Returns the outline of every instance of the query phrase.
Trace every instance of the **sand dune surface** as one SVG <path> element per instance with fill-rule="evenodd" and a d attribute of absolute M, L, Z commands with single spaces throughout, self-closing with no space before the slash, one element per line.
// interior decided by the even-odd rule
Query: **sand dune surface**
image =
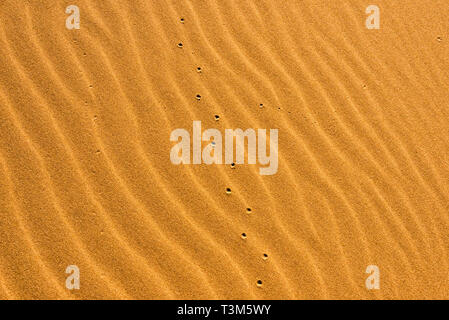
<path fill-rule="evenodd" d="M 367 29 L 365 9 L 372 3 L 360 0 L 246 1 L 105 0 L 41 1 L 4 0 L 0 4 L 0 299 L 449 299 L 449 295 L 449 48 L 447 1 L 375 1 L 380 11 L 380 29 Z M 274 175 L 260 175 L 260 164 L 172 164 L 170 134 L 179 127 L 191 132 L 194 121 L 201 121 L 203 131 L 211 127 L 224 134 L 226 129 L 278 129 L 278 169 Z M 68 290 L 66 267 L 74 265 L 80 269 L 80 289 Z M 80 29 L 67 29 L 67 6 L 76 5 L 80 11 Z M 367 266 L 378 266 L 380 288 L 367 289 Z"/>

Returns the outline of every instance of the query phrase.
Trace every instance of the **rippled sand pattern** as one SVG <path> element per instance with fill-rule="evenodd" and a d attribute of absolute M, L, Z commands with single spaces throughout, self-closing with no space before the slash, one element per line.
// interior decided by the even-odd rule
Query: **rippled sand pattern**
<path fill-rule="evenodd" d="M 449 32 L 448 1 L 374 1 L 381 9 L 381 30 L 365 29 L 367 0 L 250 1 L 148 0 L 61 1 L 5 0 L 0 5 L 0 299 L 366 299 L 449 298 Z M 279 169 L 276 175 L 261 176 L 256 165 L 173 165 L 170 161 L 170 132 L 177 128 L 191 129 L 193 120 L 201 120 L 204 128 L 279 128 Z M 75 3 L 81 11 L 81 29 L 67 30 L 65 7 Z M 65 285 L 67 265 L 77 265 L 81 273 L 81 289 L 69 291 Z M 367 265 L 377 265 L 380 270 L 380 290 L 368 290 L 365 285 Z"/>

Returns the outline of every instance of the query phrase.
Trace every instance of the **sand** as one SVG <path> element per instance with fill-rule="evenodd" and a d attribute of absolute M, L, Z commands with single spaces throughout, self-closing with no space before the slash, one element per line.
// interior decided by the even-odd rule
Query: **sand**
<path fill-rule="evenodd" d="M 379 31 L 365 28 L 365 8 L 372 3 L 360 0 L 248 1 L 161 0 L 105 1 L 39 1 L 7 0 L 0 3 L 0 299 L 449 299 L 449 105 L 449 37 L 447 25 L 449 14 L 446 1 L 375 1 L 381 10 Z M 177 128 L 191 129 L 194 120 L 202 121 L 204 128 L 277 128 L 279 132 L 279 170 L 275 175 L 260 176 L 257 165 L 173 165 L 170 161 L 170 133 Z M 72 3 L 80 8 L 80 29 L 67 30 L 65 8 Z M 80 290 L 67 290 L 65 269 L 72 264 L 80 269 Z M 365 285 L 367 265 L 380 267 L 380 289 L 368 290 Z"/>

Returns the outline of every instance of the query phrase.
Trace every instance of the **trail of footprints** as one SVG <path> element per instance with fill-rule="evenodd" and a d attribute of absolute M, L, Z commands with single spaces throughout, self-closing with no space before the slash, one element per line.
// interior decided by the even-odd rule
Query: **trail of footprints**
<path fill-rule="evenodd" d="M 263 283 L 260 279 L 256 281 L 256 283 L 257 287 L 261 288 Z M 226 189 L 226 193 L 227 195 L 231 195 L 232 193 L 231 188 L 227 187 Z M 240 235 L 241 239 L 246 240 L 247 238 L 247 233 L 243 233 Z M 202 97 L 200 96 L 202 95 L 198 94 L 195 96 L 196 100 L 200 101 Z M 220 116 L 218 115 L 214 115 L 215 122 L 220 120 Z M 263 260 L 267 260 L 269 256 L 265 253 L 263 253 Z M 252 214 L 252 209 L 250 208 L 246 208 L 246 213 L 250 214 L 251 212 Z M 180 42 L 177 44 L 178 48 L 183 48 L 183 44 L 184 43 Z M 203 72 L 201 67 L 197 67 L 197 72 L 199 73 Z M 185 22 L 185 18 L 180 18 L 180 21 L 183 25 Z M 235 169 L 235 163 L 232 163 L 230 167 L 232 168 L 230 169 Z M 263 104 L 262 103 L 258 106 L 263 109 Z M 211 143 L 214 145 L 214 142 Z"/>

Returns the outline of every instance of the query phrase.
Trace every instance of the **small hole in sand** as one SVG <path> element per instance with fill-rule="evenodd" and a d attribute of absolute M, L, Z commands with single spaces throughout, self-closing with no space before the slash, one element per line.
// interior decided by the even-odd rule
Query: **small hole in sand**
<path fill-rule="evenodd" d="M 90 86 L 89 84 L 89 88 L 93 88 L 93 87 L 92 83 Z"/>
<path fill-rule="evenodd" d="M 231 189 L 230 188 L 226 188 L 226 192 L 227 194 L 231 194 Z"/>
<path fill-rule="evenodd" d="M 236 166 L 235 163 L 231 163 L 231 169 L 235 169 Z"/>
<path fill-rule="evenodd" d="M 219 115 L 215 115 L 214 117 L 217 122 L 220 118 L 220 116 Z"/>
<path fill-rule="evenodd" d="M 437 37 L 437 41 L 441 42 L 442 41 L 442 37 Z"/>
<path fill-rule="evenodd" d="M 262 280 L 257 280 L 257 286 L 260 287 L 262 286 Z"/>
<path fill-rule="evenodd" d="M 252 211 L 252 209 L 250 208 L 246 208 L 247 213 L 251 213 Z"/>
<path fill-rule="evenodd" d="M 197 67 L 197 72 L 201 73 L 202 69 L 201 67 Z"/>
<path fill-rule="evenodd" d="M 197 94 L 196 97 L 197 100 L 200 100 L 201 99 L 201 95 Z"/>
<path fill-rule="evenodd" d="M 180 22 L 183 23 L 185 22 L 185 19 L 184 18 L 180 18 Z"/>
<path fill-rule="evenodd" d="M 268 256 L 265 252 L 263 255 L 263 259 L 266 260 L 268 259 Z"/>
<path fill-rule="evenodd" d="M 182 43 L 178 43 L 178 45 L 176 45 L 180 48 L 184 47 L 183 46 L 183 44 Z"/>
<path fill-rule="evenodd" d="M 263 103 L 259 104 L 259 108 L 263 108 L 265 106 L 262 104 Z"/>
<path fill-rule="evenodd" d="M 242 233 L 241 236 L 242 239 L 246 239 L 247 237 L 246 233 Z"/>

